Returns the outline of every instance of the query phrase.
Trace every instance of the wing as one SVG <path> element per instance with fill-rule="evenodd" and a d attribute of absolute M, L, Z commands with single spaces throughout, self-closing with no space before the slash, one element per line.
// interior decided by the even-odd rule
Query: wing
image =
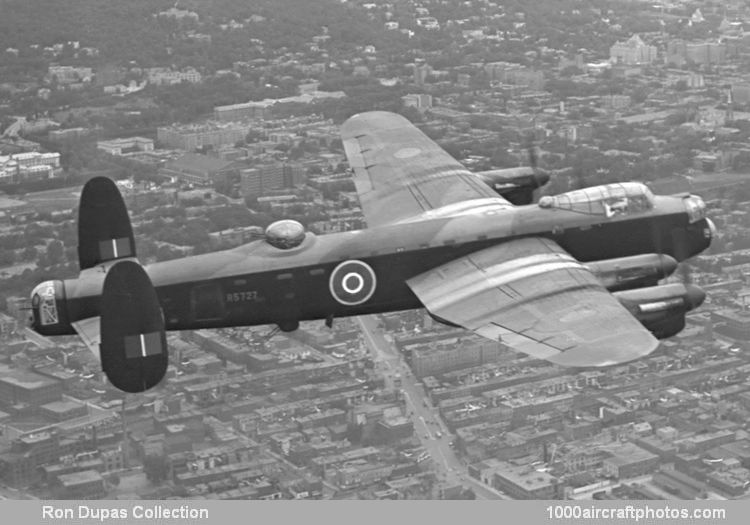
<path fill-rule="evenodd" d="M 366 221 L 370 227 L 402 221 L 432 210 L 444 209 L 445 214 L 454 214 L 483 204 L 511 206 L 508 202 L 443 150 L 405 118 L 397 114 L 385 112 L 368 112 L 353 116 L 342 125 L 341 134 L 348 161 L 354 172 L 354 180 Z M 482 201 L 453 206 L 466 201 L 478 200 Z"/>
<path fill-rule="evenodd" d="M 591 272 L 551 240 L 540 238 L 527 238 L 508 242 L 460 258 L 410 279 L 406 282 L 428 310 L 437 317 L 462 326 L 490 339 L 502 341 L 518 351 L 565 366 L 603 366 L 626 362 L 650 354 L 658 345 L 658 341 L 602 286 Z"/>

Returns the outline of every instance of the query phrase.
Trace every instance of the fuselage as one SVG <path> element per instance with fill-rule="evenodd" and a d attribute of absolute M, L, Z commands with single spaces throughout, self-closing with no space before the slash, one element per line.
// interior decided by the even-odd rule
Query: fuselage
<path fill-rule="evenodd" d="M 299 321 L 411 309 L 423 306 L 405 283 L 408 279 L 462 256 L 509 240 L 532 236 L 542 236 L 552 239 L 579 261 L 590 262 L 650 253 L 667 254 L 680 261 L 703 251 L 711 241 L 710 222 L 702 215 L 689 214 L 687 201 L 698 197 L 654 196 L 648 209 L 632 209 L 624 213 L 588 213 L 559 207 L 525 206 L 481 206 L 462 214 L 426 218 L 368 229 L 317 236 L 308 232 L 299 247 L 280 249 L 261 239 L 233 249 L 152 264 L 144 267 L 156 290 L 167 330 L 175 330 L 268 324 L 277 324 L 284 329 L 293 329 Z M 79 277 L 54 285 L 59 322 L 48 326 L 40 323 L 36 310 L 34 329 L 44 335 L 75 334 L 71 323 L 100 315 L 100 300 L 107 264 L 82 271 Z M 346 261 L 359 261 L 372 270 L 372 280 L 354 276 L 338 267 Z M 366 293 L 366 300 L 346 301 L 334 289 L 343 285 L 348 290 Z"/>

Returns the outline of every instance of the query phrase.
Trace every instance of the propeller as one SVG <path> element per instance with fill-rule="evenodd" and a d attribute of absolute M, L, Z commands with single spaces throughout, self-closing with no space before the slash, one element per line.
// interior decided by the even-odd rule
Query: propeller
<path fill-rule="evenodd" d="M 535 137 L 533 131 L 526 132 L 525 145 L 528 155 L 528 165 L 532 170 L 536 187 L 541 188 L 550 181 L 550 174 L 538 168 L 538 149 L 535 142 Z"/>
<path fill-rule="evenodd" d="M 688 255 L 684 253 L 686 244 L 685 231 L 677 229 L 671 232 L 668 242 L 674 243 L 673 249 L 675 258 L 679 261 L 677 268 L 670 280 L 678 282 L 685 285 L 689 285 L 693 283 L 692 273 L 690 264 L 686 260 Z M 664 253 L 663 239 L 658 228 L 656 221 L 651 221 L 652 233 L 656 253 L 660 254 Z"/>
<path fill-rule="evenodd" d="M 693 283 L 691 266 L 688 262 L 684 261 L 678 264 L 678 271 L 682 284 L 691 284 Z"/>

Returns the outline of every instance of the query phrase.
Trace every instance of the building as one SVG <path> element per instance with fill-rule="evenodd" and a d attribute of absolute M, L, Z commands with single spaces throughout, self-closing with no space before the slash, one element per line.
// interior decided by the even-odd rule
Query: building
<path fill-rule="evenodd" d="M 657 56 L 657 50 L 655 46 L 645 44 L 641 38 L 637 35 L 633 35 L 631 38 L 624 42 L 616 42 L 610 49 L 610 61 L 615 64 L 631 65 L 650 64 L 656 60 Z"/>
<path fill-rule="evenodd" d="M 501 343 L 474 339 L 463 341 L 459 339 L 452 339 L 448 341 L 438 342 L 428 345 L 424 345 L 411 350 L 411 362 L 415 375 L 421 378 L 459 369 L 477 366 L 484 364 L 498 362 L 506 349 Z"/>
<path fill-rule="evenodd" d="M 562 495 L 561 486 L 558 479 L 547 472 L 539 471 L 529 465 L 522 465 L 518 466 L 507 463 L 502 468 L 494 469 L 493 486 L 509 495 L 514 499 L 559 499 Z"/>
<path fill-rule="evenodd" d="M 81 500 L 100 499 L 106 495 L 104 480 L 101 475 L 97 470 L 87 470 L 83 471 L 58 476 L 58 481 L 56 485 L 56 496 L 60 499 L 77 499 Z"/>
<path fill-rule="evenodd" d="M 157 128 L 157 139 L 162 145 L 181 150 L 190 151 L 209 146 L 216 149 L 225 145 L 232 145 L 244 141 L 250 129 L 250 125 L 224 124 L 208 123 L 199 125 L 179 125 Z"/>
<path fill-rule="evenodd" d="M 293 188 L 306 183 L 307 174 L 305 168 L 299 164 L 279 164 L 262 165 L 254 168 L 244 169 L 240 171 L 240 193 L 242 197 L 259 197 L 264 195 L 270 191 L 286 188 Z"/>
<path fill-rule="evenodd" d="M 271 117 L 271 109 L 275 101 L 267 100 L 262 101 L 253 101 L 239 104 L 235 104 L 222 106 L 218 106 L 214 108 L 214 118 L 219 121 L 225 122 L 242 120 L 251 118 L 258 119 L 263 119 Z"/>
<path fill-rule="evenodd" d="M 686 59 L 690 62 L 701 65 L 720 64 L 725 63 L 728 58 L 728 49 L 726 45 L 718 42 L 703 42 L 705 43 L 689 44 L 686 47 Z"/>
<path fill-rule="evenodd" d="M 423 111 L 432 108 L 432 95 L 428 94 L 408 94 L 402 97 L 402 102 L 405 107 L 413 107 L 421 111 Z"/>
<path fill-rule="evenodd" d="M 334 482 L 340 487 L 345 489 L 365 486 L 387 479 L 391 474 L 394 466 L 386 464 L 372 464 L 364 462 L 360 464 L 355 463 L 340 467 L 335 469 Z"/>
<path fill-rule="evenodd" d="M 97 149 L 101 150 L 111 155 L 121 156 L 136 152 L 146 152 L 154 150 L 154 140 L 141 137 L 130 137 L 128 138 L 122 138 L 103 141 L 97 141 Z"/>
<path fill-rule="evenodd" d="M 492 62 L 484 65 L 484 69 L 490 82 L 518 86 L 522 86 L 535 91 L 541 91 L 544 87 L 544 76 L 543 72 L 530 69 L 514 63 L 504 62 Z"/>
<path fill-rule="evenodd" d="M 8 407 L 22 405 L 33 406 L 37 407 L 49 403 L 60 400 L 62 395 L 62 387 L 60 381 L 29 371 L 12 369 L 0 375 L 0 404 Z"/>
<path fill-rule="evenodd" d="M 4 482 L 17 487 L 26 486 L 39 479 L 41 475 L 40 466 L 58 462 L 61 456 L 80 453 L 92 449 L 93 443 L 88 439 L 73 439 L 60 437 L 57 430 L 28 433 L 12 441 L 9 451 L 0 453 L 0 477 Z"/>
<path fill-rule="evenodd" d="M 631 105 L 631 97 L 627 95 L 610 94 L 601 97 L 602 103 L 605 108 L 615 110 L 620 110 L 625 109 Z"/>
<path fill-rule="evenodd" d="M 718 333 L 724 335 L 743 341 L 750 339 L 750 314 L 728 310 L 711 311 L 711 319 L 713 323 L 714 330 Z"/>
<path fill-rule="evenodd" d="M 432 72 L 432 68 L 427 64 L 419 64 L 414 67 L 413 75 L 415 84 L 420 86 L 425 84 L 426 80 Z"/>
<path fill-rule="evenodd" d="M 167 177 L 173 177 L 183 182 L 206 185 L 230 178 L 238 172 L 235 162 L 230 161 L 226 161 L 195 153 L 187 153 L 180 157 L 166 163 L 163 167 L 158 170 L 159 175 Z"/>
<path fill-rule="evenodd" d="M 178 7 L 173 7 L 169 9 L 161 12 L 154 16 L 162 17 L 173 18 L 177 20 L 191 20 L 195 22 L 199 22 L 199 15 L 192 11 L 176 8 Z"/>
<path fill-rule="evenodd" d="M 738 104 L 745 104 L 750 103 L 750 84 L 740 83 L 736 83 L 731 85 L 731 96 L 733 101 Z"/>
<path fill-rule="evenodd" d="M 192 68 L 187 68 L 181 71 L 175 71 L 167 68 L 157 67 L 155 68 L 149 68 L 145 70 L 148 83 L 156 85 L 170 85 L 183 82 L 192 83 L 198 83 L 202 81 L 202 76 L 198 71 Z"/>
<path fill-rule="evenodd" d="M 18 153 L 7 156 L 0 156 L 0 183 L 15 183 L 33 180 L 47 179 L 55 176 L 55 172 L 60 169 L 60 153 L 54 152 L 47 153 L 31 152 L 25 152 L 23 153 Z"/>
<path fill-rule="evenodd" d="M 48 134 L 49 141 L 60 142 L 71 141 L 79 139 L 93 133 L 93 129 L 82 127 L 75 127 L 73 128 L 69 128 L 57 130 L 50 130 Z"/>
<path fill-rule="evenodd" d="M 69 84 L 81 82 L 91 82 L 93 78 L 93 70 L 89 67 L 78 67 L 70 66 L 50 65 L 48 68 L 47 79 L 50 81 L 54 81 L 60 84 Z"/>
<path fill-rule="evenodd" d="M 43 479 L 49 482 L 54 483 L 58 481 L 59 476 L 89 470 L 95 470 L 101 473 L 104 469 L 104 463 L 100 458 L 94 457 L 96 452 L 80 454 L 78 459 L 74 456 L 70 455 L 63 457 L 59 463 L 53 463 L 44 465 L 40 467 L 43 475 Z"/>
<path fill-rule="evenodd" d="M 85 416 L 88 414 L 87 405 L 78 402 L 67 400 L 60 400 L 40 406 L 40 412 L 56 422 L 59 422 L 78 417 Z"/>
<path fill-rule="evenodd" d="M 614 455 L 603 460 L 602 464 L 604 475 L 619 479 L 636 477 L 652 472 L 658 464 L 659 460 L 659 456 L 631 443 L 610 451 Z"/>

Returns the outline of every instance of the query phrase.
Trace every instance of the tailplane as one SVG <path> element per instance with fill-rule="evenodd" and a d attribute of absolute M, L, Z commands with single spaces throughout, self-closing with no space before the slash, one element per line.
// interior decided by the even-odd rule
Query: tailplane
<path fill-rule="evenodd" d="M 74 327 L 87 345 L 93 349 L 98 346 L 102 369 L 114 386 L 123 391 L 133 393 L 150 389 L 162 380 L 168 367 L 168 356 L 164 320 L 155 288 L 146 272 L 136 259 L 135 243 L 131 224 L 124 201 L 115 183 L 110 178 L 96 177 L 87 182 L 81 193 L 78 225 L 79 241 L 78 252 L 81 271 L 107 263 L 104 268 L 107 273 L 103 283 L 99 316 L 75 323 Z"/>

